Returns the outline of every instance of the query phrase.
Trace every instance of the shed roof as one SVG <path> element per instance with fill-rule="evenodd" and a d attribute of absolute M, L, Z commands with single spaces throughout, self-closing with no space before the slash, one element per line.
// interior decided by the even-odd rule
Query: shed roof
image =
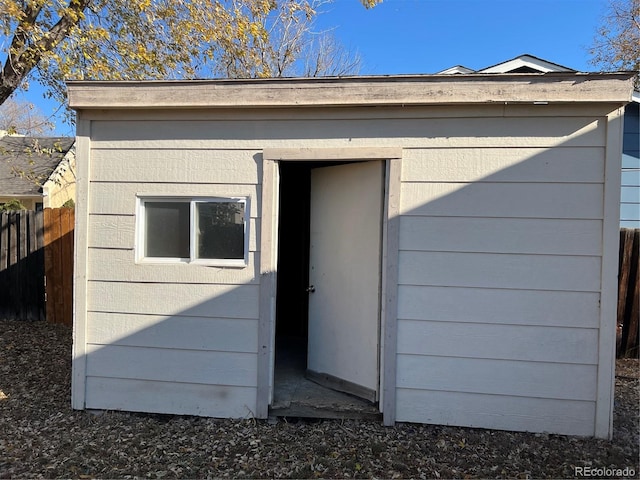
<path fill-rule="evenodd" d="M 21 177 L 20 172 L 30 174 L 28 175 L 42 180 L 38 183 L 42 183 L 49 177 L 64 158 L 74 144 L 75 138 L 71 137 L 31 137 L 7 135 L 0 138 L 0 196 L 39 195 L 42 191 L 41 186 L 30 180 Z"/>
<path fill-rule="evenodd" d="M 573 103 L 596 102 L 624 104 L 631 100 L 633 72 L 596 73 L 554 72 L 547 73 L 424 75 L 300 78 L 240 79 L 161 81 L 72 81 L 68 83 L 70 107 L 77 110 L 92 109 L 212 108 L 363 106 L 455 105 L 520 103 L 524 104 L 547 103 Z"/>

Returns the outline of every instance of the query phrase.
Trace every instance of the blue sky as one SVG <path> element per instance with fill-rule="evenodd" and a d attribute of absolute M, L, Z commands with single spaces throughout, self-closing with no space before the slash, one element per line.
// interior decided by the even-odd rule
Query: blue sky
<path fill-rule="evenodd" d="M 607 0 L 387 0 L 373 9 L 368 10 L 361 6 L 359 0 L 335 0 L 332 4 L 324 6 L 317 22 L 318 30 L 332 29 L 335 36 L 348 49 L 359 52 L 364 62 L 360 73 L 376 75 L 434 73 L 459 64 L 475 69 L 483 68 L 526 53 L 578 70 L 591 71 L 596 69 L 590 63 L 588 49 L 592 42 L 597 26 L 605 11 Z M 39 105 L 45 115 L 51 115 L 58 106 L 42 99 L 42 92 L 34 87 L 21 98 Z M 63 135 L 74 135 L 71 127 L 60 124 L 56 133 Z"/>
<path fill-rule="evenodd" d="M 434 73 L 454 65 L 461 64 L 473 69 L 479 69 L 527 53 L 579 70 L 591 71 L 588 50 L 607 4 L 607 0 L 387 0 L 370 11 L 362 8 L 357 0 L 335 0 L 319 18 L 319 28 L 335 27 L 334 33 L 344 45 L 359 52 L 365 61 L 361 74 Z"/>

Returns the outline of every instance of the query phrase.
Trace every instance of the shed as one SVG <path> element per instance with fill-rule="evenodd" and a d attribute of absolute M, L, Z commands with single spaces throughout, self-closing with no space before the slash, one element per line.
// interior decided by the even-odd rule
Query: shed
<path fill-rule="evenodd" d="M 302 369 L 315 383 L 351 394 L 379 411 L 383 423 L 410 422 L 606 437 L 612 433 L 622 121 L 623 106 L 631 99 L 631 73 L 589 74 L 566 72 L 541 74 L 480 74 L 294 79 L 68 83 L 70 104 L 77 112 L 78 181 L 72 403 L 75 409 L 106 409 L 222 417 L 266 417 L 275 411 L 284 360 L 290 351 L 302 352 Z"/>

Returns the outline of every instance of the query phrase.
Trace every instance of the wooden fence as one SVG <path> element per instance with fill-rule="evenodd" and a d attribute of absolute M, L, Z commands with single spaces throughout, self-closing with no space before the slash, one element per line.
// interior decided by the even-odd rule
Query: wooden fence
<path fill-rule="evenodd" d="M 70 209 L 47 209 L 38 212 L 32 211 L 5 212 L 0 214 L 0 318 L 10 318 L 22 320 L 46 320 L 53 323 L 72 324 L 73 243 L 74 211 Z"/>
<path fill-rule="evenodd" d="M 617 357 L 637 357 L 639 352 L 638 347 L 640 308 L 639 310 L 640 296 L 640 229 L 621 228 L 620 232 L 619 279 L 618 309 L 617 313 L 618 325 L 618 340 Z"/>
<path fill-rule="evenodd" d="M 0 213 L 0 318 L 13 318 L 25 320 L 45 320 L 44 259 L 44 235 L 43 216 L 42 212 L 26 211 Z"/>

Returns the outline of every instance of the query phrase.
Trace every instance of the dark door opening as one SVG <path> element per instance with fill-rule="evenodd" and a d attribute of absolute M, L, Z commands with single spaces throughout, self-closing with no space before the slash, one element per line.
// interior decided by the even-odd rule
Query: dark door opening
<path fill-rule="evenodd" d="M 379 412 L 375 403 L 345 393 L 339 388 L 329 388 L 318 380 L 308 376 L 309 332 L 310 240 L 312 171 L 319 168 L 334 166 L 350 162 L 279 162 L 278 263 L 277 267 L 274 389 L 271 407 L 271 415 L 282 416 L 341 418 L 364 417 L 379 418 Z"/>
<path fill-rule="evenodd" d="M 310 191 L 310 164 L 305 162 L 280 162 L 279 228 L 276 321 L 276 368 L 294 368 L 304 373 L 306 368 L 308 325 L 308 294 L 307 290 L 309 274 L 309 213 Z"/>

